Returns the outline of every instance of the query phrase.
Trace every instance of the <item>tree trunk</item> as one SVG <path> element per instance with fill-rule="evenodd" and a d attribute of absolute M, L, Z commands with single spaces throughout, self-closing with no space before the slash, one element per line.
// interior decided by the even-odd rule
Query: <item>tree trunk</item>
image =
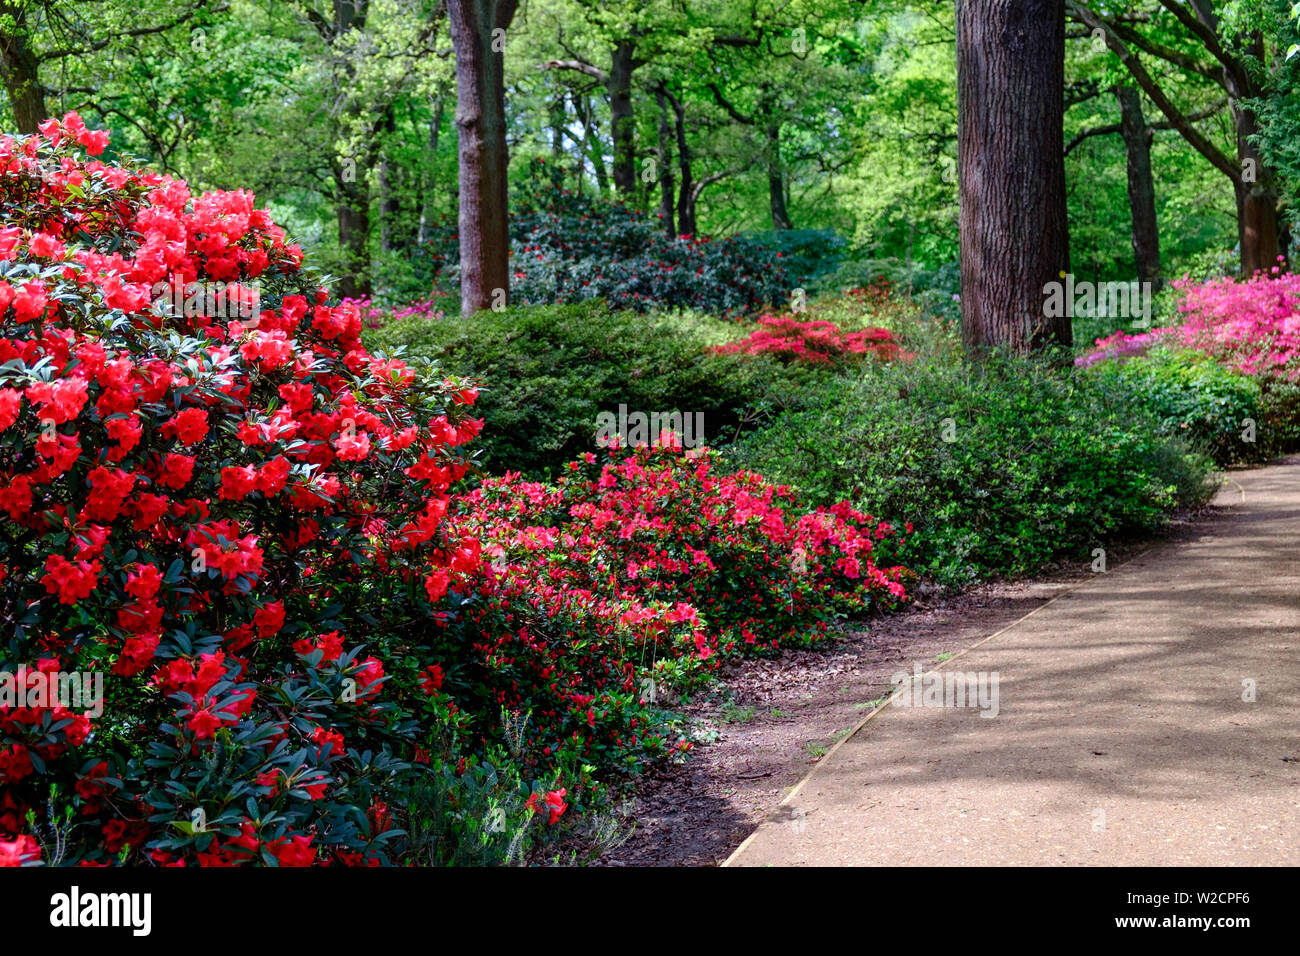
<path fill-rule="evenodd" d="M 44 92 L 39 80 L 38 62 L 28 42 L 26 15 L 28 4 L 24 3 L 0 2 L 0 73 L 9 97 L 17 131 L 22 134 L 34 134 L 38 132 L 38 123 L 47 118 Z"/>
<path fill-rule="evenodd" d="M 337 213 L 339 244 L 344 261 L 344 270 L 339 282 L 339 294 L 341 298 L 366 298 L 371 295 L 370 260 L 368 241 L 370 229 L 370 200 L 367 175 L 361 165 L 343 164 L 336 167 L 334 173 L 337 192 Z"/>
<path fill-rule="evenodd" d="M 1242 277 L 1250 277 L 1260 270 L 1266 272 L 1278 264 L 1280 252 L 1277 207 L 1278 199 L 1274 169 L 1265 165 L 1257 149 L 1248 139 L 1259 131 L 1255 113 L 1234 100 L 1230 105 L 1237 136 L 1237 155 L 1243 171 L 1234 184 L 1238 217 L 1238 232 Z"/>
<path fill-rule="evenodd" d="M 427 173 L 427 182 L 423 174 L 421 178 L 422 186 L 421 211 L 418 232 L 418 241 L 422 245 L 430 241 L 430 228 L 433 216 L 433 205 L 437 184 L 436 172 L 439 137 L 444 111 L 444 93 L 440 90 L 435 99 L 433 114 L 429 125 L 428 152 L 432 172 Z"/>
<path fill-rule="evenodd" d="M 609 181 L 599 137 L 596 120 L 593 114 L 590 97 L 584 96 L 582 100 L 583 107 L 582 112 L 584 127 L 584 157 L 589 151 L 599 195 L 604 196 L 609 192 Z"/>
<path fill-rule="evenodd" d="M 558 168 L 562 161 L 564 149 L 563 140 L 564 128 L 567 122 L 567 116 L 566 105 L 567 97 L 565 89 L 561 86 L 553 96 L 549 108 L 549 123 L 551 135 L 551 146 L 552 160 Z"/>
<path fill-rule="evenodd" d="M 660 91 L 655 94 L 659 110 L 658 125 L 658 149 L 657 160 L 659 179 L 661 190 L 660 215 L 666 234 L 670 237 L 677 236 L 674 218 L 674 176 L 673 172 L 666 96 Z"/>
<path fill-rule="evenodd" d="M 1154 185 L 1150 154 L 1153 131 L 1147 126 L 1142 112 L 1140 91 L 1132 85 L 1120 84 L 1114 88 L 1121 112 L 1121 134 L 1126 145 L 1128 191 L 1131 213 L 1131 239 L 1138 279 L 1158 286 L 1160 279 L 1159 241 L 1156 214 Z"/>
<path fill-rule="evenodd" d="M 770 207 L 773 230 L 788 230 L 793 227 L 787 211 L 785 195 L 785 181 L 781 164 L 780 151 L 780 136 L 781 128 L 779 123 L 770 123 L 766 129 L 766 145 Z"/>
<path fill-rule="evenodd" d="M 394 180 L 399 174 L 390 159 L 386 148 L 380 153 L 379 176 L 380 248 L 386 252 L 392 251 L 396 248 L 395 237 L 400 226 L 398 221 L 401 213 L 400 188 L 395 188 Z M 386 110 L 381 127 L 385 134 L 385 144 L 391 143 L 396 128 L 394 112 L 391 103 Z"/>
<path fill-rule="evenodd" d="M 1047 316 L 1045 288 L 1068 270 L 1068 228 L 1063 150 L 1064 77 L 1064 0 L 958 0 L 956 16 L 960 190 L 961 295 L 963 339 L 972 354 L 1003 345 L 1022 353 L 1054 345 L 1069 346 L 1073 338 L 1069 316 Z"/>
<path fill-rule="evenodd" d="M 613 50 L 607 88 L 610 98 L 613 147 L 613 178 L 615 189 L 621 199 L 632 199 L 636 188 L 635 165 L 635 124 L 632 100 L 632 83 L 634 45 L 631 40 L 620 40 Z"/>
<path fill-rule="evenodd" d="M 497 304 L 508 304 L 509 280 L 508 194 L 503 62 L 503 43 L 494 43 L 493 30 L 504 31 L 511 24 L 518 0 L 447 0 L 450 29 L 455 53 L 457 84 L 456 122 L 459 135 L 459 227 L 462 315 L 468 316 Z"/>
<path fill-rule="evenodd" d="M 694 236 L 697 232 L 696 215 L 696 196 L 693 177 L 691 155 L 687 140 L 685 124 L 685 104 L 679 99 L 672 96 L 671 101 L 673 107 L 680 179 L 678 186 L 678 222 L 677 226 L 680 235 Z"/>

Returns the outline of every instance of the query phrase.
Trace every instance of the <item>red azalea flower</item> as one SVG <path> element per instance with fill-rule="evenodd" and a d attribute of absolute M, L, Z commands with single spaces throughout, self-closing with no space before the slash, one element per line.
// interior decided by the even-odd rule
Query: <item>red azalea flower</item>
<path fill-rule="evenodd" d="M 222 721 L 206 709 L 195 712 L 187 721 L 187 726 L 195 735 L 197 739 L 202 740 L 211 738 L 216 730 L 222 726 Z"/>

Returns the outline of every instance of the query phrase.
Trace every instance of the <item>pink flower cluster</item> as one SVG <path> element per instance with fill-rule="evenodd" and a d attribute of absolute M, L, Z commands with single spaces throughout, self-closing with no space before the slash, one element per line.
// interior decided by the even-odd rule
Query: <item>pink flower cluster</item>
<path fill-rule="evenodd" d="M 1156 344 L 1168 344 L 1199 351 L 1247 375 L 1295 379 L 1300 376 L 1300 276 L 1284 273 L 1276 266 L 1270 274 L 1260 274 L 1250 280 L 1236 280 L 1230 277 L 1199 283 L 1181 279 L 1172 283 L 1180 294 L 1179 309 L 1183 316 L 1179 325 L 1158 328 L 1134 336 L 1121 331 L 1096 341 L 1096 349 L 1076 359 L 1075 366 L 1088 367 L 1102 361 L 1140 355 Z"/>

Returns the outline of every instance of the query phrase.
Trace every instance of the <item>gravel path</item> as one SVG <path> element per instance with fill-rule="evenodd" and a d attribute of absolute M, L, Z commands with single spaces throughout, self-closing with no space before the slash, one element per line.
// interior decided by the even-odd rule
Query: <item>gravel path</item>
<path fill-rule="evenodd" d="M 937 666 L 949 706 L 884 706 L 825 756 L 727 861 L 727 865 L 1259 865 L 1300 863 L 1300 461 L 1299 457 L 1257 470 L 1234 473 L 1213 511 L 1171 542 L 1068 590 L 986 641 Z M 953 706 L 957 690 L 984 691 L 974 706 Z M 915 696 L 926 705 L 924 693 L 934 682 L 922 677 Z"/>

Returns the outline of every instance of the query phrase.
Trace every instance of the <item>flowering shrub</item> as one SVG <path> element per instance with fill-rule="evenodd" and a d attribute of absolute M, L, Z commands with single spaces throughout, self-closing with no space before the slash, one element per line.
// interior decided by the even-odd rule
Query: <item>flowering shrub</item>
<path fill-rule="evenodd" d="M 1300 276 L 1282 274 L 1276 266 L 1271 275 L 1262 274 L 1245 281 L 1228 277 L 1201 283 L 1176 279 L 1172 284 L 1181 296 L 1178 307 L 1183 316 L 1180 324 L 1133 335 L 1120 331 L 1096 341 L 1094 350 L 1077 358 L 1075 364 L 1084 368 L 1105 360 L 1144 354 L 1155 344 L 1167 343 L 1203 352 L 1227 366 L 1249 375 L 1295 380 L 1300 377 Z"/>
<path fill-rule="evenodd" d="M 1154 346 L 1165 340 L 1171 330 L 1167 328 L 1133 335 L 1120 330 L 1109 336 L 1097 339 L 1093 350 L 1077 357 L 1074 364 L 1081 368 L 1087 368 L 1104 361 L 1144 355 Z"/>
<path fill-rule="evenodd" d="M 664 432 L 664 447 L 609 451 L 603 460 L 586 453 L 553 485 L 522 481 L 514 473 L 488 480 L 468 495 L 454 522 L 457 534 L 483 541 L 486 560 L 480 569 L 482 604 L 468 610 L 461 622 L 483 663 L 474 675 L 455 675 L 461 687 L 479 681 L 500 706 L 533 714 L 533 749 L 549 760 L 566 755 L 586 762 L 631 767 L 674 746 L 657 727 L 651 710 L 659 683 L 685 685 L 729 654 L 817 642 L 837 616 L 903 601 L 906 572 L 882 557 L 900 542 L 893 528 L 843 504 L 803 512 L 789 491 L 748 472 L 718 475 L 716 453 L 686 453 Z"/>
<path fill-rule="evenodd" d="M 619 203 L 576 194 L 561 187 L 542 161 L 534 160 L 527 177 L 518 180 L 510 211 L 511 257 L 511 301 L 515 304 L 555 304 L 604 299 L 612 309 L 646 312 L 656 308 L 692 308 L 728 317 L 744 316 L 788 297 L 792 284 L 779 252 L 760 240 L 738 236 L 718 239 L 694 236 L 668 236 L 655 218 Z M 436 265 L 432 280 L 448 290 L 458 283 L 458 234 L 452 225 L 434 229 L 429 261 Z"/>
<path fill-rule="evenodd" d="M 856 508 L 914 524 L 917 535 L 900 557 L 908 567 L 954 586 L 998 575 L 1030 573 L 1062 555 L 1081 560 L 1090 548 L 1120 535 L 1157 529 L 1170 511 L 1201 503 L 1214 488 L 1205 481 L 1211 463 L 1189 452 L 1180 438 L 1167 437 L 1139 396 L 1091 375 L 1011 356 L 992 356 L 972 367 L 958 354 L 940 358 L 925 352 L 925 360 L 879 364 L 867 374 L 845 376 L 812 390 L 807 408 L 785 414 L 727 449 L 732 462 L 794 486 L 814 504 L 849 500 Z"/>
<path fill-rule="evenodd" d="M 1183 280 L 1172 283 L 1180 296 L 1181 323 L 1134 336 L 1120 332 L 1096 341 L 1096 349 L 1075 359 L 1078 367 L 1091 367 L 1110 360 L 1137 359 L 1141 366 L 1122 373 L 1132 381 L 1150 380 L 1139 390 L 1167 426 L 1187 431 L 1222 464 L 1264 459 L 1300 446 L 1300 279 L 1275 267 L 1270 274 L 1260 274 L 1249 280 L 1219 279 L 1201 283 Z M 1215 361 L 1224 374 L 1216 375 L 1195 360 L 1196 355 Z M 1248 421 L 1256 422 L 1255 437 L 1245 442 L 1241 436 Z M 1161 348 L 1187 354 L 1175 361 L 1160 356 Z M 1249 376 L 1254 383 L 1234 382 L 1233 376 Z"/>
<path fill-rule="evenodd" d="M 826 365 L 841 365 L 853 360 L 868 356 L 885 361 L 911 356 L 903 351 L 888 329 L 870 327 L 854 332 L 845 332 L 832 322 L 819 320 L 801 322 L 792 316 L 764 315 L 758 321 L 759 327 L 746 338 L 715 348 L 719 353 L 769 354 L 786 361 L 796 361 Z"/>
<path fill-rule="evenodd" d="M 83 157 L 101 152 L 108 137 L 70 114 L 26 139 L 0 138 L 0 512 L 0 570 L 5 628 L 0 671 L 104 673 L 103 712 L 97 717 L 44 700 L 0 700 L 0 862 L 32 862 L 37 843 L 67 846 L 63 862 L 97 865 L 117 860 L 173 865 L 380 863 L 397 835 L 391 808 L 431 746 L 432 728 L 456 728 L 464 719 L 430 674 L 444 660 L 425 643 L 454 617 L 463 583 L 480 565 L 478 542 L 447 532 L 448 488 L 468 467 L 461 450 L 478 432 L 474 388 L 459 381 L 419 381 L 402 362 L 373 356 L 360 343 L 361 317 L 353 306 L 333 307 L 300 269 L 301 255 L 246 191 L 193 194 L 181 180 Z M 260 286 L 260 307 L 242 320 L 214 316 L 202 301 L 178 314 L 152 301 L 152 286 L 172 280 L 225 283 L 242 303 Z"/>
<path fill-rule="evenodd" d="M 1249 280 L 1237 281 L 1229 277 L 1204 283 L 1174 282 L 1181 295 L 1179 307 L 1184 317 L 1176 332 L 1177 340 L 1186 347 L 1195 348 L 1244 373 L 1296 381 L 1300 376 L 1300 276 L 1282 273 L 1275 267 L 1272 275 L 1259 275 Z"/>
<path fill-rule="evenodd" d="M 343 299 L 340 304 L 342 307 L 354 306 L 361 316 L 364 330 L 378 330 L 390 323 L 410 319 L 437 321 L 444 319 L 449 309 L 456 315 L 459 307 L 457 303 L 451 303 L 447 295 L 435 295 L 426 299 L 413 301 L 393 308 L 384 308 L 375 304 L 371 298 L 353 299 Z"/>
<path fill-rule="evenodd" d="M 484 467 L 497 475 L 509 469 L 537 479 L 554 478 L 579 454 L 594 450 L 598 415 L 620 409 L 680 411 L 685 415 L 702 414 L 709 441 L 726 441 L 789 408 L 797 406 L 812 384 L 835 373 L 835 367 L 785 363 L 773 356 L 718 355 L 710 349 L 745 332 L 739 323 L 696 313 L 656 313 L 612 312 L 598 300 L 565 306 L 512 306 L 500 312 L 484 311 L 465 322 L 457 315 L 437 321 L 415 316 L 364 334 L 374 348 L 404 348 L 403 357 L 413 365 L 424 359 L 483 383 L 476 410 L 486 421 L 480 440 Z"/>

